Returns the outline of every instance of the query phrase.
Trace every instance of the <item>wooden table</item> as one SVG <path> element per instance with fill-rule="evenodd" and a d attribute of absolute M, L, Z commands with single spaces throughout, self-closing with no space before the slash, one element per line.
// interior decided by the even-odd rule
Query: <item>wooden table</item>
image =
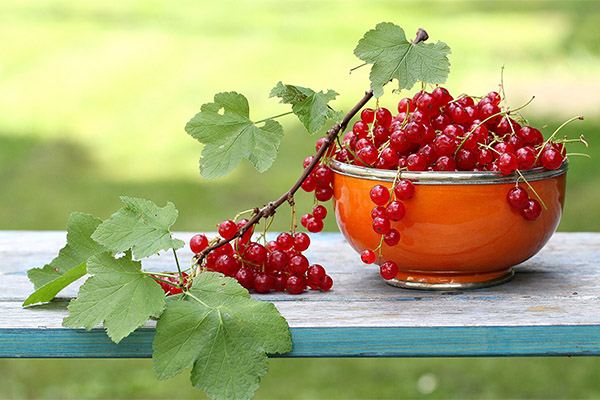
<path fill-rule="evenodd" d="M 339 233 L 315 235 L 308 255 L 311 262 L 323 264 L 335 281 L 331 292 L 309 291 L 297 296 L 280 293 L 254 296 L 274 303 L 291 326 L 294 350 L 285 357 L 429 357 L 452 356 L 600 356 L 600 233 L 557 233 L 539 254 L 516 268 L 516 274 L 511 282 L 491 288 L 457 292 L 436 292 L 401 289 L 389 286 L 380 278 L 376 267 L 363 265 Z M 25 309 L 20 306 L 33 289 L 25 273 L 31 267 L 41 267 L 55 257 L 65 242 L 65 232 L 0 231 L 0 357 L 151 357 L 155 323 L 151 321 L 117 345 L 111 342 L 100 327 L 91 331 L 66 329 L 61 326 L 69 299 L 75 296 L 80 282 L 64 290 L 52 303 Z M 154 271 L 171 270 L 172 255 L 154 257 L 144 264 L 145 269 Z M 191 253 L 182 249 L 180 259 L 191 259 Z M 177 237 L 188 241 L 190 233 L 178 233 Z"/>

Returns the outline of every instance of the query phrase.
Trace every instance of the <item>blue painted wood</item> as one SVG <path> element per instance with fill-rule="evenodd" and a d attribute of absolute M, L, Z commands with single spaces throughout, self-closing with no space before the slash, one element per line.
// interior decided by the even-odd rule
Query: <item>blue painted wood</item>
<path fill-rule="evenodd" d="M 501 356 L 600 356 L 600 325 L 579 325 L 575 326 L 514 326 L 438 327 L 370 327 L 292 328 L 293 352 L 283 355 L 275 355 L 275 357 L 436 357 Z M 152 343 L 155 333 L 154 329 L 140 328 L 118 344 L 113 343 L 100 328 L 89 331 L 66 329 L 0 329 L 0 358 L 150 358 L 152 354 Z"/>

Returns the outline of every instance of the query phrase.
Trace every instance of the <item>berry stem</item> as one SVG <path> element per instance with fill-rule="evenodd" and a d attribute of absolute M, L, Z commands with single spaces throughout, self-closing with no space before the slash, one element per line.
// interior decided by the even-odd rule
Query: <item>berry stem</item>
<path fill-rule="evenodd" d="M 531 190 L 538 199 L 546 211 L 548 208 L 541 197 L 529 182 L 524 177 L 519 169 L 517 169 L 516 172 L 519 176 Z M 518 184 L 518 179 L 517 182 Z"/>
<path fill-rule="evenodd" d="M 179 276 L 179 281 L 182 286 L 184 290 L 188 290 L 185 287 L 184 283 L 184 279 L 183 275 L 178 258 L 177 254 L 174 248 L 172 248 L 174 257 L 176 264 Z"/>

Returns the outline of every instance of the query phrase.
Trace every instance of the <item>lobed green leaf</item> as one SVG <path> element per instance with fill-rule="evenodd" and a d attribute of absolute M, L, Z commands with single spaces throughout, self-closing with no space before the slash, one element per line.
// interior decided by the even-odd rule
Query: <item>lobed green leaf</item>
<path fill-rule="evenodd" d="M 88 272 L 93 275 L 81 286 L 77 298 L 71 301 L 68 307 L 70 313 L 63 321 L 63 326 L 70 328 L 78 328 L 82 327 L 89 330 L 103 322 L 109 337 L 116 343 L 144 324 L 149 318 L 159 316 L 164 308 L 165 294 L 156 281 L 141 271 L 141 262 L 132 260 L 131 251 L 120 258 L 115 258 L 109 253 L 103 253 L 91 257 L 88 262 Z"/>
<path fill-rule="evenodd" d="M 336 120 L 341 119 L 342 115 L 341 113 L 331 108 L 328 103 L 337 97 L 338 93 L 332 90 L 316 92 L 309 88 L 286 84 L 279 82 L 272 90 L 269 97 L 281 97 L 281 103 L 292 104 L 292 110 L 302 123 L 310 134 L 313 134 L 321 131 L 329 119 Z"/>
<path fill-rule="evenodd" d="M 131 249 L 135 258 L 140 259 L 157 253 L 161 250 L 179 249 L 186 244 L 181 240 L 172 238 L 170 229 L 177 219 L 178 212 L 174 205 L 169 201 L 165 207 L 160 208 L 150 200 L 122 196 L 121 199 L 125 205 L 108 219 L 101 223 L 93 234 L 92 238 L 114 252 L 124 252 Z"/>
<path fill-rule="evenodd" d="M 88 214 L 74 212 L 69 217 L 67 224 L 67 243 L 59 252 L 58 256 L 42 268 L 33 268 L 28 271 L 28 277 L 34 285 L 34 292 L 24 302 L 24 306 L 51 301 L 63 288 L 86 274 L 86 262 L 92 255 L 107 251 L 105 247 L 93 240 L 91 236 L 102 221 Z"/>
<path fill-rule="evenodd" d="M 185 129 L 187 133 L 205 145 L 201 155 L 200 164 L 200 171 L 203 178 L 211 179 L 223 176 L 227 174 L 237 167 L 244 158 L 249 160 L 254 167 L 260 172 L 266 171 L 275 161 L 283 133 L 283 129 L 279 123 L 271 119 L 265 120 L 261 127 L 249 119 L 249 106 L 246 97 L 236 92 L 225 92 L 214 95 L 214 103 L 204 104 L 201 109 L 186 125 Z"/>
<path fill-rule="evenodd" d="M 193 385 L 204 390 L 210 397 L 227 399 L 250 398 L 258 387 L 261 377 L 267 372 L 268 364 L 267 353 L 282 353 L 291 351 L 291 335 L 286 321 L 279 313 L 273 304 L 252 299 L 246 290 L 235 280 L 216 273 L 204 273 L 197 277 L 188 295 L 175 296 L 167 301 L 166 307 L 157 324 L 157 331 L 153 345 L 154 351 L 153 359 L 155 373 L 161 379 L 169 378 L 192 366 L 191 379 Z"/>
<path fill-rule="evenodd" d="M 353 53 L 359 58 L 369 64 L 373 64 L 370 74 L 371 88 L 375 97 L 381 97 L 383 93 L 383 86 L 393 79 L 398 79 L 398 90 L 411 89 L 417 81 L 433 84 L 440 84 L 445 82 L 448 76 L 450 64 L 447 57 L 451 52 L 448 45 L 439 41 L 435 44 L 422 42 L 415 44 L 407 40 L 403 29 L 392 23 L 378 23 L 375 29 L 368 31 L 358 43 Z"/>

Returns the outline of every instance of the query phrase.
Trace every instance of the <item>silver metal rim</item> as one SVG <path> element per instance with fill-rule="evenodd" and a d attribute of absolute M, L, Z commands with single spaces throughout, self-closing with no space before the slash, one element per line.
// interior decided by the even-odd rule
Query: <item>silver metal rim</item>
<path fill-rule="evenodd" d="M 386 280 L 389 285 L 401 288 L 409 289 L 422 290 L 444 291 L 469 290 L 491 287 L 505 283 L 511 280 L 514 276 L 514 271 L 512 268 L 508 273 L 498 278 L 481 282 L 461 283 L 434 283 L 410 281 L 400 280 L 396 279 Z"/>
<path fill-rule="evenodd" d="M 514 183 L 519 178 L 519 174 L 503 175 L 496 172 L 482 171 L 478 172 L 460 171 L 456 172 L 442 171 L 404 171 L 399 174 L 402 179 L 408 179 L 418 184 L 429 185 L 458 185 L 467 184 L 471 185 L 484 184 L 497 184 Z M 397 176 L 398 172 L 394 170 L 384 170 L 353 165 L 330 159 L 329 165 L 332 170 L 339 174 L 347 176 L 371 180 L 386 181 L 393 182 Z M 525 179 L 530 182 L 556 177 L 565 174 L 568 169 L 568 163 L 566 160 L 557 170 L 547 170 L 542 168 L 538 168 L 521 172 Z"/>

